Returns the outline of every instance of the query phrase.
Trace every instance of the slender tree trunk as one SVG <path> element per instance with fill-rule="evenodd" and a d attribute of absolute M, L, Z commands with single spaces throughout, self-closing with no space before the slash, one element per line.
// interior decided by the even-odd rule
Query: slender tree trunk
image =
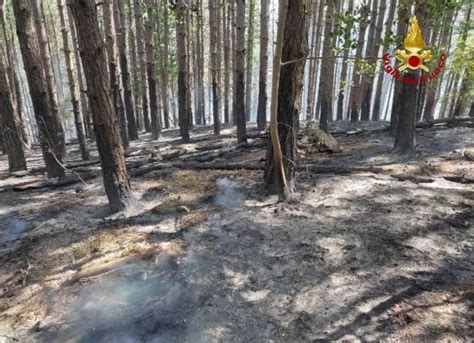
<path fill-rule="evenodd" d="M 217 16 L 216 14 L 219 9 L 217 7 L 217 0 L 209 0 L 209 9 L 210 31 L 210 49 L 209 53 L 211 61 L 211 78 L 213 105 L 214 134 L 219 136 L 220 132 L 220 120 L 219 116 L 220 108 L 220 98 L 219 94 L 218 73 L 218 41 Z"/>
<path fill-rule="evenodd" d="M 272 93 L 272 119 L 270 124 L 271 132 L 271 138 L 268 145 L 264 179 L 266 187 L 279 193 L 281 199 L 286 199 L 289 193 L 293 192 L 295 188 L 296 160 L 296 145 L 298 121 L 302 103 L 302 97 L 305 61 L 281 66 L 281 62 L 296 60 L 307 57 L 306 6 L 304 0 L 280 0 L 279 27 L 274 59 Z"/>
<path fill-rule="evenodd" d="M 133 19 L 133 10 L 131 0 L 127 0 L 127 24 L 126 30 L 127 30 L 129 54 L 131 63 L 130 67 L 131 75 L 132 88 L 134 109 L 135 125 L 135 129 L 137 132 L 137 139 L 138 137 L 138 131 L 141 124 L 140 121 L 140 106 L 139 83 L 139 75 L 137 65 L 137 51 L 136 38 L 134 30 Z"/>
<path fill-rule="evenodd" d="M 51 55 L 48 46 L 48 40 L 44 20 L 40 13 L 40 7 L 41 5 L 40 0 L 32 0 L 33 13 L 35 21 L 35 26 L 39 39 L 39 44 L 41 56 L 43 63 L 43 68 L 47 86 L 50 105 L 54 116 L 57 118 L 58 126 L 56 127 L 57 133 L 57 137 L 59 138 L 57 154 L 58 152 L 62 158 L 65 156 L 66 150 L 64 129 L 62 127 L 57 95 L 57 89 L 54 78 Z"/>
<path fill-rule="evenodd" d="M 350 113 L 351 121 L 354 122 L 358 121 L 361 108 L 362 101 L 362 97 L 365 90 L 366 84 L 362 84 L 362 76 L 358 72 L 356 63 L 353 72 L 353 87 L 351 91 L 350 100 Z M 361 15 L 361 19 L 359 30 L 357 46 L 356 51 L 356 59 L 361 59 L 363 55 L 366 31 L 368 24 L 368 20 L 370 12 L 370 8 L 369 4 L 364 4 L 360 7 Z"/>
<path fill-rule="evenodd" d="M 203 0 L 200 0 L 199 3 L 199 30 L 200 40 L 199 38 L 200 43 L 199 48 L 200 46 L 199 56 L 198 60 L 200 73 L 199 78 L 199 88 L 198 93 L 199 91 L 200 105 L 200 112 L 202 116 L 202 123 L 206 126 L 205 105 L 205 100 L 204 77 L 205 76 L 204 69 L 204 21 Z"/>
<path fill-rule="evenodd" d="M 247 143 L 246 131 L 245 108 L 245 0 L 236 0 L 237 7 L 236 22 L 235 66 L 234 65 L 235 81 L 234 87 L 235 93 L 235 103 L 234 107 L 237 123 L 237 137 L 239 143 Z"/>
<path fill-rule="evenodd" d="M 322 130 L 327 131 L 329 118 L 333 118 L 333 94 L 334 72 L 335 60 L 328 58 L 333 54 L 332 49 L 333 41 L 331 34 L 332 26 L 334 22 L 336 9 L 338 6 L 337 2 L 329 2 L 327 6 L 324 30 L 323 59 L 325 58 L 322 63 L 322 69 L 321 74 L 320 87 L 319 91 L 321 95 L 321 114 L 320 125 Z"/>
<path fill-rule="evenodd" d="M 153 35 L 156 30 L 155 15 L 154 9 L 155 7 L 155 0 L 146 0 L 147 12 L 147 20 L 145 24 L 146 31 L 145 32 L 145 38 L 147 74 L 147 78 L 149 94 L 148 94 L 150 109 L 151 128 L 152 138 L 154 140 L 158 139 L 161 133 L 158 104 L 157 93 L 155 59 L 155 54 L 154 39 Z"/>
<path fill-rule="evenodd" d="M 99 29 L 97 12 L 95 0 L 69 0 L 68 3 L 71 8 L 76 23 L 83 64 L 87 82 L 88 95 L 96 133 L 97 145 L 102 168 L 104 184 L 110 207 L 113 212 L 117 212 L 126 208 L 130 202 L 131 194 L 130 185 L 125 162 L 123 145 L 120 136 L 120 130 L 117 118 L 114 112 L 107 72 L 107 63 L 105 50 L 101 48 L 103 41 Z"/>
<path fill-rule="evenodd" d="M 177 17 L 176 30 L 178 65 L 178 98 L 179 124 L 181 137 L 184 143 L 188 143 L 190 141 L 189 130 L 189 116 L 187 106 L 187 97 L 188 93 L 187 86 L 187 69 L 188 57 L 186 51 L 186 26 L 185 22 L 186 10 L 186 5 L 184 0 L 178 0 L 176 13 Z"/>
<path fill-rule="evenodd" d="M 248 123 L 251 119 L 252 91 L 253 61 L 253 44 L 254 28 L 255 0 L 249 0 L 249 11 L 248 15 L 249 19 L 248 21 L 247 40 L 247 45 L 246 57 L 247 59 L 246 64 L 247 70 L 246 68 L 247 75 L 246 73 L 245 100 L 245 110 L 246 120 Z"/>
<path fill-rule="evenodd" d="M 261 22 L 260 35 L 260 59 L 259 82 L 258 112 L 257 117 L 257 125 L 259 131 L 263 131 L 266 129 L 267 119 L 267 104 L 268 100 L 267 89 L 268 62 L 269 40 L 269 10 L 270 0 L 261 0 L 261 11 L 260 18 Z"/>
<path fill-rule="evenodd" d="M 60 20 L 63 43 L 63 49 L 67 71 L 68 82 L 73 112 L 75 127 L 80 149 L 81 156 L 83 160 L 89 160 L 89 154 L 86 145 L 81 118 L 77 87 L 76 80 L 74 74 L 74 69 L 71 57 L 71 51 L 68 36 L 68 28 L 65 17 L 65 4 L 64 0 L 57 0 L 58 9 Z"/>
<path fill-rule="evenodd" d="M 463 114 L 463 106 L 469 94 L 470 84 L 472 81 L 472 67 L 466 66 L 462 75 L 461 87 L 457 99 L 454 101 L 453 106 L 454 108 L 452 112 L 453 116 L 459 116 Z M 467 36 L 471 19 L 472 2 L 467 10 L 465 22 L 463 28 L 459 41 L 460 49 L 465 49 Z M 471 55 L 471 61 L 474 61 Z"/>
<path fill-rule="evenodd" d="M 168 93 L 169 75 L 169 23 L 168 6 L 167 1 L 164 1 L 163 10 L 163 47 L 161 57 L 162 63 L 163 69 L 162 67 L 161 87 L 161 91 L 163 110 L 164 124 L 166 129 L 170 127 L 169 110 L 169 97 Z"/>
<path fill-rule="evenodd" d="M 396 30 L 398 36 L 403 37 L 406 35 L 410 16 L 410 10 L 413 0 L 399 0 L 398 11 L 397 32 Z M 390 125 L 392 133 L 396 133 L 397 127 L 397 117 L 400 110 L 400 103 L 396 100 L 401 97 L 402 86 L 402 82 L 396 82 L 394 86 L 393 96 L 394 98 L 391 114 L 391 125 Z"/>
<path fill-rule="evenodd" d="M 382 93 L 385 73 L 383 69 L 383 65 L 384 64 L 380 63 L 379 69 L 377 76 L 377 86 L 374 99 L 373 120 L 376 121 L 381 120 L 381 109 L 382 101 L 386 101 L 386 99 L 382 99 Z M 391 29 L 393 25 L 397 1 L 391 1 L 389 7 L 388 20 L 386 24 L 386 28 L 384 37 L 384 41 L 387 42 L 390 37 L 391 33 Z M 388 47 L 384 45 L 384 53 Z M 393 82 L 393 80 L 390 81 Z"/>
<path fill-rule="evenodd" d="M 317 69 L 316 67 L 317 63 L 317 59 L 312 59 L 309 63 L 308 78 L 306 110 L 306 120 L 310 121 L 312 116 L 313 110 L 312 105 L 313 107 L 315 92 Z M 316 33 L 316 29 L 320 14 L 317 10 L 312 13 L 312 18 L 310 27 L 311 31 L 311 36 L 310 45 L 311 43 L 310 52 L 310 56 L 317 56 L 316 47 L 316 39 L 317 41 Z"/>
<path fill-rule="evenodd" d="M 8 73 L 3 56 L 0 56 L 0 135 L 2 138 L 2 142 L 8 155 L 9 171 L 13 172 L 21 170 L 26 170 L 27 168 L 23 147 L 23 144 L 19 120 L 11 92 L 14 87 L 10 83 L 8 79 Z"/>
<path fill-rule="evenodd" d="M 115 25 L 113 15 L 114 8 L 113 3 L 114 0 L 104 0 L 103 7 L 103 12 L 104 26 L 106 38 L 106 46 L 108 59 L 110 79 L 110 85 L 113 101 L 115 108 L 115 113 L 119 119 L 120 132 L 124 147 L 127 148 L 129 143 L 128 138 L 125 111 L 121 91 L 119 65 L 117 62 L 117 46 Z"/>
<path fill-rule="evenodd" d="M 39 131 L 39 138 L 45 162 L 47 174 L 49 178 L 65 176 L 64 169 L 62 166 L 62 155 L 64 151 L 64 134 L 62 134 L 62 127 L 57 114 L 53 111 L 49 96 L 48 85 L 44 77 L 43 62 L 38 34 L 39 34 L 35 27 L 34 12 L 32 4 L 29 0 L 17 0 L 13 2 L 13 6 L 16 22 L 18 39 L 19 39 L 26 75 L 28 80 L 29 87 L 37 124 Z"/>
<path fill-rule="evenodd" d="M 416 122 L 417 87 L 416 84 L 402 84 L 402 89 L 399 98 L 393 99 L 400 102 L 399 113 L 397 124 L 396 134 L 394 147 L 396 152 L 407 154 L 411 153 L 415 150 L 416 142 L 416 132 L 415 128 Z M 411 79 L 414 79 L 418 77 L 417 73 L 412 71 L 405 73 L 404 77 Z"/>
<path fill-rule="evenodd" d="M 236 43 L 237 34 L 236 11 L 236 1 L 230 1 L 231 31 L 230 29 L 231 39 L 231 48 L 232 54 L 231 56 L 232 74 L 232 122 L 235 126 L 237 124 L 236 105 L 236 77 L 237 73 L 236 71 L 237 51 L 236 47 L 237 41 Z"/>
<path fill-rule="evenodd" d="M 114 16 L 116 27 L 119 56 L 124 98 L 127 121 L 128 136 L 129 140 L 138 140 L 138 131 L 136 126 L 136 122 L 133 98 L 133 94 L 130 69 L 127 54 L 127 35 L 124 2 L 124 0 L 114 0 Z"/>
<path fill-rule="evenodd" d="M 194 124 L 192 106 L 192 90 L 191 77 L 192 79 L 191 72 L 191 65 L 192 59 L 190 55 L 190 46 L 191 28 L 190 13 L 190 9 L 188 5 L 186 5 L 185 10 L 185 29 L 186 33 L 185 38 L 186 38 L 185 43 L 187 59 L 186 68 L 186 93 L 187 91 L 186 100 L 186 108 L 188 115 L 188 122 L 189 128 L 192 128 Z"/>
<path fill-rule="evenodd" d="M 316 45 L 315 50 L 318 56 L 320 55 L 321 46 L 322 42 L 322 35 L 325 18 L 324 11 L 325 1 L 319 1 L 319 5 L 318 9 L 319 15 L 318 22 L 316 30 Z M 314 112 L 311 114 L 310 119 L 319 119 L 321 111 L 321 97 L 320 86 L 317 93 L 317 101 L 315 104 L 316 97 L 316 93 L 313 97 L 313 102 L 311 106 Z M 316 61 L 315 69 L 318 70 L 320 75 L 322 74 L 321 67 L 323 61 Z M 317 76 L 315 79 L 315 84 L 317 81 Z"/>
<path fill-rule="evenodd" d="M 223 33 L 224 37 L 223 41 L 224 55 L 224 110 L 224 122 L 229 125 L 230 119 L 229 101 L 230 89 L 230 78 L 229 71 L 231 70 L 230 61 L 230 51 L 231 53 L 230 43 L 231 17 L 229 11 L 230 7 L 227 2 L 224 2 L 222 9 L 222 13 Z"/>
<path fill-rule="evenodd" d="M 85 130 L 87 137 L 92 138 L 94 137 L 94 131 L 92 123 L 92 118 L 90 112 L 87 96 L 87 91 L 82 70 L 83 70 L 79 54 L 78 43 L 74 22 L 71 14 L 69 8 L 67 8 L 67 12 L 69 27 L 71 33 L 72 43 L 72 49 L 75 61 L 76 69 L 77 73 L 77 77 L 79 85 L 80 98 L 81 108 L 85 125 Z"/>
<path fill-rule="evenodd" d="M 350 87 L 348 87 L 349 80 L 348 75 L 348 58 L 351 47 L 351 41 L 353 29 L 354 24 L 350 21 L 345 29 L 344 36 L 344 50 L 342 62 L 343 63 L 341 73 L 340 80 L 341 84 L 338 91 L 337 110 L 336 116 L 337 120 L 343 120 L 345 117 L 344 105 L 344 101 L 350 93 Z M 350 0 L 349 5 L 347 13 L 353 14 L 353 5 L 354 1 Z"/>
<path fill-rule="evenodd" d="M 383 27 L 386 8 L 386 2 L 383 0 L 376 0 L 374 3 L 373 13 L 369 33 L 369 38 L 371 41 L 366 55 L 370 57 L 376 56 L 379 50 Z M 376 59 L 373 63 L 374 67 L 374 76 L 370 75 L 365 75 L 363 82 L 363 90 L 364 92 L 362 96 L 363 101 L 361 111 L 361 118 L 364 122 L 370 120 L 370 115 L 372 104 L 372 98 L 374 83 L 376 77 L 377 65 Z M 377 11 L 376 7 L 377 2 L 379 5 Z"/>
<path fill-rule="evenodd" d="M 141 5 L 141 0 L 134 0 L 135 22 L 136 33 L 137 39 L 137 50 L 139 58 L 140 76 L 140 92 L 142 99 L 141 103 L 142 105 L 142 111 L 144 127 L 146 132 L 151 132 L 151 127 L 149 115 L 149 107 L 147 85 L 147 75 L 146 62 L 144 57 L 145 55 L 145 50 L 143 28 L 143 13 Z"/>

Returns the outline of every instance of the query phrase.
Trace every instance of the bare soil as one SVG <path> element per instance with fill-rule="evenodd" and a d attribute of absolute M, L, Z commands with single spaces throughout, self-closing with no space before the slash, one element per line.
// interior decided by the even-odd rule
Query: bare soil
<path fill-rule="evenodd" d="M 361 341 L 466 342 L 474 340 L 473 317 L 474 281 L 473 249 L 474 221 L 474 166 L 470 157 L 474 151 L 474 130 L 470 128 L 431 128 L 418 131 L 417 153 L 409 157 L 392 154 L 393 141 L 388 132 L 379 130 L 385 123 L 361 123 L 362 131 L 347 133 L 354 125 L 337 123 L 333 130 L 344 151 L 332 155 L 301 146 L 296 200 L 289 204 L 282 204 L 261 189 L 262 172 L 259 168 L 265 155 L 265 137 L 253 131 L 248 146 L 237 146 L 231 129 L 226 130 L 221 138 L 213 138 L 209 128 L 197 128 L 192 144 L 180 145 L 176 130 L 167 131 L 161 142 L 151 142 L 146 134 L 129 148 L 127 161 L 133 174 L 134 206 L 125 213 L 109 216 L 98 163 L 80 167 L 77 146 L 71 146 L 67 163 L 73 175 L 89 173 L 98 177 L 64 186 L 44 182 L 40 150 L 29 151 L 28 162 L 33 171 L 8 177 L 6 156 L 0 157 L 0 342 L 294 342 Z M 244 169 L 224 168 L 197 170 L 196 164 L 220 164 L 238 163 L 250 165 Z M 75 277 L 110 265 L 110 270 L 71 282 Z M 156 253 L 141 259 L 133 259 L 134 254 L 156 247 Z M 316 172 L 315 166 L 333 168 L 331 172 Z"/>

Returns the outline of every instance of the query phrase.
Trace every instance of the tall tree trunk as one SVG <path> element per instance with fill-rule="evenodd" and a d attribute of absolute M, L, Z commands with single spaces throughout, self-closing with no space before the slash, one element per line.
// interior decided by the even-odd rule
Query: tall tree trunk
<path fill-rule="evenodd" d="M 217 18 L 218 6 L 217 0 L 209 0 L 209 9 L 210 31 L 210 49 L 209 53 L 211 61 L 211 80 L 213 104 L 213 108 L 214 134 L 219 136 L 220 132 L 220 119 L 219 115 L 220 109 L 220 100 L 218 78 L 219 69 L 218 60 L 218 39 Z"/>
<path fill-rule="evenodd" d="M 11 97 L 14 104 L 15 115 L 18 121 L 19 128 L 22 141 L 25 146 L 29 145 L 25 124 L 25 120 L 23 110 L 23 103 L 21 95 L 19 82 L 15 67 L 13 46 L 14 44 L 13 28 L 11 34 L 8 31 L 6 24 L 6 20 L 4 8 L 4 0 L 0 0 L 0 13 L 1 31 L 2 29 L 6 56 L 5 67 L 11 87 Z"/>
<path fill-rule="evenodd" d="M 127 54 L 127 35 L 125 13 L 124 0 L 115 0 L 115 7 L 114 16 L 116 28 L 120 65 L 126 114 L 127 120 L 128 136 L 129 140 L 137 140 L 138 136 L 133 99 L 133 93 L 130 74 L 130 69 Z"/>
<path fill-rule="evenodd" d="M 199 91 L 200 105 L 200 112 L 202 116 L 202 123 L 206 126 L 205 105 L 205 100 L 204 77 L 204 21 L 203 0 L 199 0 L 199 12 L 200 14 L 198 19 L 199 21 L 198 28 L 199 26 L 199 36 L 200 48 L 198 61 L 200 74 L 198 80 L 199 84 L 199 88 L 198 93 Z"/>
<path fill-rule="evenodd" d="M 379 67 L 380 69 L 377 75 L 377 87 L 375 93 L 373 115 L 373 120 L 377 121 L 381 119 L 381 109 L 382 101 L 386 101 L 386 99 L 382 99 L 382 93 L 385 74 L 382 62 L 381 62 Z M 392 32 L 391 29 L 393 25 L 397 1 L 391 1 L 389 7 L 388 19 L 386 25 L 385 33 L 384 38 L 384 42 L 388 41 Z M 384 53 L 389 46 L 384 46 Z M 389 81 L 394 82 L 392 79 Z"/>
<path fill-rule="evenodd" d="M 75 127 L 80 149 L 81 156 L 83 160 L 89 160 L 89 154 L 86 145 L 81 117 L 76 80 L 74 74 L 74 69 L 71 57 L 71 51 L 68 36 L 68 28 L 65 17 L 65 4 L 64 0 L 57 0 L 58 9 L 60 20 L 63 44 L 63 49 L 67 71 L 68 82 L 73 112 Z"/>
<path fill-rule="evenodd" d="M 386 8 L 386 2 L 383 0 L 375 0 L 373 5 L 371 23 L 369 31 L 369 40 L 371 41 L 366 55 L 370 58 L 376 57 L 379 50 Z M 362 99 L 363 101 L 361 109 L 361 120 L 366 121 L 370 120 L 370 116 L 374 83 L 376 77 L 377 65 L 377 59 L 372 62 L 374 69 L 374 75 L 364 75 L 363 80 L 363 88 Z M 375 7 L 378 3 L 378 9 Z"/>
<path fill-rule="evenodd" d="M 142 99 L 141 103 L 142 105 L 142 111 L 144 127 L 146 132 L 151 132 L 151 127 L 149 115 L 149 107 L 147 85 L 147 75 L 146 62 L 144 57 L 145 55 L 145 49 L 143 29 L 143 11 L 141 5 L 141 0 L 134 0 L 135 22 L 136 33 L 137 39 L 137 50 L 139 58 L 140 76 L 140 92 Z"/>
<path fill-rule="evenodd" d="M 335 61 L 329 57 L 333 54 L 332 50 L 333 42 L 331 35 L 332 26 L 334 22 L 336 9 L 338 6 L 337 2 L 328 2 L 327 6 L 324 30 L 323 58 L 319 93 L 321 94 L 321 114 L 320 125 L 322 130 L 327 131 L 329 118 L 333 118 L 333 93 L 334 71 Z"/>
<path fill-rule="evenodd" d="M 133 10 L 131 0 L 127 0 L 127 20 L 128 40 L 129 54 L 131 62 L 130 70 L 132 75 L 132 87 L 134 108 L 135 118 L 135 129 L 137 132 L 137 139 L 138 137 L 138 131 L 141 124 L 140 121 L 140 101 L 139 86 L 140 88 L 139 79 L 139 74 L 137 66 L 138 63 L 137 58 L 137 47 L 136 38 L 134 30 L 133 19 Z"/>
<path fill-rule="evenodd" d="M 401 37 L 405 37 L 407 32 L 408 24 L 410 16 L 410 11 L 413 0 L 399 0 L 398 10 L 397 29 L 397 36 Z M 402 86 L 402 82 L 396 82 L 394 86 L 393 97 L 394 101 L 393 102 L 391 113 L 390 125 L 392 133 L 396 133 L 397 127 L 397 118 L 400 108 L 401 104 L 395 100 L 401 97 Z"/>
<path fill-rule="evenodd" d="M 401 91 L 398 98 L 394 98 L 394 101 L 398 101 L 400 103 L 397 124 L 395 140 L 395 146 L 394 144 L 395 151 L 404 154 L 412 153 L 415 149 L 416 143 L 416 132 L 415 128 L 416 122 L 417 87 L 416 84 L 404 83 L 403 82 Z M 417 72 L 409 71 L 403 76 L 410 79 L 414 79 L 418 77 Z"/>
<path fill-rule="evenodd" d="M 181 137 L 184 143 L 188 143 L 190 141 L 189 130 L 189 115 L 187 109 L 187 97 L 188 93 L 187 86 L 187 68 L 188 58 L 186 50 L 186 26 L 185 22 L 186 10 L 186 5 L 184 0 L 178 0 L 176 13 L 177 17 L 176 30 L 178 65 L 178 108 L 179 124 Z"/>
<path fill-rule="evenodd" d="M 223 37 L 224 60 L 224 69 L 223 73 L 224 79 L 224 121 L 227 125 L 230 121 L 229 98 L 230 90 L 230 78 L 229 71 L 231 70 L 230 63 L 230 56 L 231 50 L 230 45 L 231 17 L 229 11 L 230 7 L 228 3 L 224 2 L 222 6 L 222 17 L 223 31 L 224 39 Z"/>
<path fill-rule="evenodd" d="M 318 22 L 316 30 L 316 43 L 315 52 L 319 57 L 321 48 L 322 40 L 322 35 L 325 18 L 324 11 L 325 1 L 319 1 L 319 5 L 318 9 L 319 15 Z M 320 114 L 321 110 L 321 97 L 320 86 L 317 93 L 317 101 L 315 104 L 316 98 L 316 93 L 313 97 L 313 102 L 311 106 L 314 112 L 311 114 L 309 119 L 319 119 Z M 321 69 L 322 61 L 318 60 L 316 62 L 315 69 L 319 71 L 320 76 L 322 73 Z M 316 87 L 317 77 L 315 77 L 315 85 Z"/>
<path fill-rule="evenodd" d="M 261 22 L 260 35 L 260 59 L 259 82 L 258 110 L 257 117 L 257 126 L 259 131 L 263 131 L 266 129 L 267 119 L 267 103 L 268 99 L 267 92 L 268 59 L 269 41 L 269 10 L 270 0 L 261 0 L 261 9 L 260 18 Z"/>
<path fill-rule="evenodd" d="M 239 143 L 247 143 L 246 131 L 245 108 L 245 0 L 236 0 L 237 7 L 236 22 L 236 26 L 235 63 L 234 67 L 235 81 L 234 85 L 235 97 L 234 99 L 235 103 L 234 108 L 237 124 L 237 137 Z"/>
<path fill-rule="evenodd" d="M 8 80 L 8 73 L 3 56 L 0 56 L 0 136 L 2 136 L 2 141 L 8 155 L 9 171 L 13 172 L 21 170 L 26 170 L 27 168 L 23 147 L 23 143 L 20 130 L 19 120 L 11 92 L 14 88 Z"/>
<path fill-rule="evenodd" d="M 62 158 L 65 156 L 66 150 L 64 129 L 62 127 L 57 94 L 57 88 L 54 79 L 53 69 L 52 64 L 53 66 L 49 48 L 44 19 L 40 12 L 40 8 L 41 4 L 40 0 L 32 0 L 33 15 L 35 20 L 35 26 L 39 40 L 40 51 L 43 62 L 43 68 L 47 86 L 50 105 L 54 116 L 57 118 L 58 126 L 56 127 L 57 133 L 57 137 L 59 138 L 57 154 L 58 152 Z"/>
<path fill-rule="evenodd" d="M 344 105 L 344 101 L 350 93 L 350 87 L 348 87 L 349 80 L 348 75 L 348 59 L 349 53 L 351 49 L 352 37 L 352 33 L 354 26 L 353 21 L 349 21 L 346 25 L 344 33 L 344 50 L 342 62 L 343 63 L 341 72 L 340 81 L 341 85 L 339 87 L 338 93 L 337 108 L 337 112 L 336 116 L 337 120 L 343 120 L 345 117 Z M 346 13 L 352 15 L 353 11 L 353 7 L 354 1 L 350 0 L 349 3 L 348 9 Z"/>
<path fill-rule="evenodd" d="M 289 193 L 293 192 L 295 187 L 296 159 L 296 146 L 298 119 L 302 104 L 303 83 L 305 63 L 304 59 L 307 55 L 306 8 L 305 0 L 280 0 L 280 23 L 274 60 L 272 94 L 272 120 L 270 126 L 278 130 L 271 129 L 271 138 L 268 145 L 264 178 L 264 182 L 267 188 L 280 194 L 280 198 L 286 199 Z M 281 66 L 281 61 L 286 62 L 301 59 L 301 61 Z M 284 167 L 284 173 L 280 172 L 281 163 Z M 288 8 L 286 16 L 281 12 Z M 279 54 L 282 48 L 281 59 Z M 279 152 L 278 146 L 282 147 Z M 280 28 L 280 24 L 285 26 Z"/>
<path fill-rule="evenodd" d="M 169 98 L 168 93 L 169 75 L 169 23 L 168 6 L 167 1 L 164 1 L 163 8 L 163 46 L 161 56 L 162 64 L 161 87 L 161 91 L 163 110 L 164 124 L 166 129 L 170 127 L 169 110 Z"/>
<path fill-rule="evenodd" d="M 249 2 L 248 24 L 247 37 L 247 42 L 246 59 L 247 57 L 246 66 L 246 73 L 245 100 L 245 110 L 246 120 L 248 123 L 251 119 L 252 92 L 253 61 L 253 44 L 254 28 L 254 24 L 255 0 L 248 0 Z"/>
<path fill-rule="evenodd" d="M 110 207 L 113 212 L 117 212 L 126 208 L 130 202 L 131 192 L 124 156 L 124 151 L 120 135 L 120 130 L 117 118 L 114 112 L 107 72 L 107 61 L 105 52 L 103 48 L 103 41 L 100 34 L 95 0 L 69 0 L 68 3 L 72 11 L 76 23 L 83 64 L 87 82 L 88 95 L 96 133 L 97 145 L 102 168 L 104 184 Z"/>
<path fill-rule="evenodd" d="M 65 176 L 64 169 L 62 166 L 62 155 L 64 151 L 64 134 L 62 134 L 62 127 L 57 114 L 53 111 L 49 96 L 48 85 L 44 76 L 42 57 L 38 32 L 35 27 L 34 12 L 33 5 L 30 0 L 18 0 L 13 2 L 13 6 L 17 29 L 17 33 L 20 44 L 24 65 L 29 87 L 37 124 L 39 131 L 39 138 L 45 162 L 47 174 L 49 178 Z"/>
<path fill-rule="evenodd" d="M 236 74 L 237 76 L 236 67 L 237 56 L 236 43 L 237 32 L 236 13 L 236 1 L 230 1 L 230 6 L 231 28 L 230 33 L 231 37 L 230 42 L 231 40 L 231 47 L 232 55 L 231 53 L 232 76 L 232 122 L 235 126 L 237 124 L 236 105 L 236 87 L 235 89 L 236 81 Z"/>
<path fill-rule="evenodd" d="M 76 32 L 76 30 L 72 16 L 68 7 L 66 5 L 69 27 L 71 34 L 72 46 L 75 62 L 79 87 L 81 106 L 85 130 L 87 137 L 92 138 L 94 137 L 94 131 L 92 123 L 92 118 L 90 112 L 87 96 L 87 91 L 83 75 L 81 62 L 79 54 L 78 43 Z"/>
<path fill-rule="evenodd" d="M 146 65 L 148 86 L 149 94 L 148 94 L 150 109 L 151 128 L 152 138 L 155 140 L 159 138 L 161 132 L 157 94 L 157 92 L 155 62 L 155 56 L 154 39 L 153 35 L 156 30 L 155 15 L 154 9 L 155 7 L 155 0 L 146 0 L 147 12 L 147 20 L 145 24 L 146 29 L 145 34 L 146 60 Z"/>
<path fill-rule="evenodd" d="M 114 18 L 113 16 L 114 8 L 113 0 L 104 0 L 103 7 L 103 12 L 104 26 L 106 38 L 106 46 L 108 59 L 110 79 L 110 85 L 115 111 L 119 122 L 120 132 L 124 147 L 127 148 L 129 142 L 128 138 L 125 111 L 120 84 L 120 67 L 117 61 L 118 54 L 117 51 L 116 32 Z"/>
<path fill-rule="evenodd" d="M 309 63 L 308 74 L 306 110 L 306 120 L 310 121 L 312 116 L 313 110 L 312 106 L 314 102 L 315 91 L 317 71 L 317 59 L 312 59 Z M 316 11 L 312 11 L 312 15 L 311 24 L 309 28 L 311 32 L 310 47 L 309 52 L 310 56 L 317 56 L 316 47 L 316 43 L 317 39 L 316 34 L 316 28 L 321 15 L 319 11 L 315 10 Z M 318 4 L 314 3 L 314 7 Z"/>
<path fill-rule="evenodd" d="M 189 5 L 186 5 L 185 10 L 185 29 L 186 33 L 185 38 L 186 38 L 185 43 L 187 59 L 186 68 L 186 93 L 187 91 L 186 100 L 186 107 L 188 115 L 188 123 L 190 128 L 192 128 L 194 124 L 193 118 L 192 103 L 191 67 L 192 58 L 190 56 L 190 43 L 191 31 L 190 10 Z"/>
<path fill-rule="evenodd" d="M 453 116 L 459 116 L 463 114 L 463 106 L 469 94 L 470 84 L 472 81 L 472 69 L 467 62 L 467 64 L 462 75 L 462 79 L 459 94 L 453 105 Z M 463 50 L 466 48 L 466 41 L 471 19 L 472 2 L 467 9 L 466 17 L 465 21 L 458 44 L 460 45 L 460 49 Z M 474 63 L 474 59 L 471 54 L 469 61 Z"/>
<path fill-rule="evenodd" d="M 359 115 L 361 108 L 363 92 L 364 92 L 365 84 L 362 84 L 362 76 L 358 72 L 356 63 L 353 70 L 353 87 L 351 91 L 350 100 L 350 113 L 351 121 L 355 122 L 359 120 Z M 356 52 L 356 59 L 360 60 L 363 56 L 364 46 L 366 31 L 369 21 L 370 5 L 364 2 L 361 6 L 360 11 L 360 24 Z"/>

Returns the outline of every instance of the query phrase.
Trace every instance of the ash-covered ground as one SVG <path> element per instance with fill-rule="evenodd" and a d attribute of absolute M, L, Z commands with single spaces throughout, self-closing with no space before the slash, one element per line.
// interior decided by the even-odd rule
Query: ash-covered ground
<path fill-rule="evenodd" d="M 474 337 L 472 325 L 474 285 L 473 249 L 474 205 L 473 179 L 474 132 L 472 128 L 434 128 L 419 130 L 417 153 L 407 157 L 392 154 L 393 141 L 387 131 L 379 130 L 384 124 L 364 124 L 359 132 L 338 122 L 334 135 L 345 149 L 335 155 L 300 146 L 296 200 L 289 204 L 278 203 L 275 196 L 267 196 L 261 187 L 263 173 L 259 168 L 265 155 L 265 136 L 252 131 L 249 146 L 237 146 L 229 128 L 220 139 L 212 138 L 210 129 L 199 128 L 192 144 L 180 145 L 175 131 L 168 131 L 160 142 L 150 142 L 146 134 L 128 150 L 127 159 L 136 201 L 128 212 L 109 217 L 98 164 L 78 164 L 77 146 L 72 147 L 67 163 L 72 174 L 93 175 L 84 182 L 64 185 L 44 181 L 39 150 L 32 150 L 27 161 L 35 170 L 8 178 L 6 156 L 0 158 L 0 342 L 289 342 L 362 341 L 471 341 Z M 154 252 L 140 258 L 128 258 L 154 247 Z M 100 273 L 94 272 L 106 265 L 113 266 Z"/>

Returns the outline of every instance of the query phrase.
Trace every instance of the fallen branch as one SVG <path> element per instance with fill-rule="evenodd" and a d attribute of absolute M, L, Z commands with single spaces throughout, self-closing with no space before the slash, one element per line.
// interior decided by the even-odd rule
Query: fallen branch
<path fill-rule="evenodd" d="M 138 252 L 134 254 L 121 258 L 117 259 L 101 265 L 93 267 L 87 270 L 77 272 L 74 274 L 67 280 L 62 284 L 66 285 L 70 285 L 82 279 L 91 277 L 103 274 L 119 268 L 127 264 L 145 259 L 150 257 L 160 252 L 161 251 L 160 247 L 156 246 L 146 250 Z"/>

